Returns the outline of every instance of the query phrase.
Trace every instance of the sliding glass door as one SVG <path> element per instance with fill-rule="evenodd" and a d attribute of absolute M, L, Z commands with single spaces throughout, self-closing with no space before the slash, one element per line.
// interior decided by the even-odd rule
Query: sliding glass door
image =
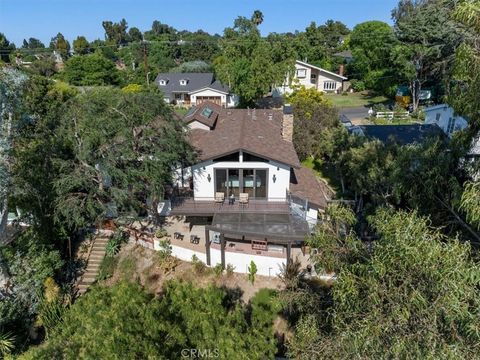
<path fill-rule="evenodd" d="M 250 198 L 268 198 L 268 189 L 267 185 L 268 177 L 268 169 L 215 169 L 215 192 L 223 192 L 227 198 L 233 194 L 237 199 L 240 193 L 247 193 Z"/>

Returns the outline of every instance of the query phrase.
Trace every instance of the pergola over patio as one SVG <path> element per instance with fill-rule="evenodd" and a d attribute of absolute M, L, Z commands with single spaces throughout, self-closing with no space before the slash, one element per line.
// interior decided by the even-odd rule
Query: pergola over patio
<path fill-rule="evenodd" d="M 210 238 L 209 231 L 220 232 L 221 257 L 222 265 L 225 269 L 225 234 L 229 235 L 245 237 L 258 240 L 262 239 L 274 244 L 287 245 L 287 262 L 291 257 L 291 245 L 303 241 L 310 232 L 308 223 L 302 218 L 288 214 L 264 213 L 254 213 L 241 212 L 237 213 L 216 213 L 213 218 L 212 224 L 207 226 L 205 231 L 206 239 L 206 250 L 207 264 L 210 265 Z"/>

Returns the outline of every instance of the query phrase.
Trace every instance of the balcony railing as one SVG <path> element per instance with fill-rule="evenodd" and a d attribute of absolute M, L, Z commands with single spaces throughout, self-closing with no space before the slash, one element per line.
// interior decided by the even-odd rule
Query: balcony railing
<path fill-rule="evenodd" d="M 195 197 L 176 197 L 171 199 L 171 215 L 212 215 L 218 212 L 234 212 L 269 213 L 289 213 L 290 209 L 288 199 L 284 198 L 254 199 L 249 199 L 247 204 L 242 204 L 236 199 L 232 202 L 228 197 L 222 202 L 215 201 L 215 198 L 211 198 L 207 197 L 203 198 Z"/>

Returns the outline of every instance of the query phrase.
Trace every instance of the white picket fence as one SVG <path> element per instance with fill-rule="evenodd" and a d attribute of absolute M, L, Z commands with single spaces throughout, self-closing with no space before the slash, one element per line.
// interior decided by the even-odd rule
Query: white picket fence
<path fill-rule="evenodd" d="M 405 119 L 410 117 L 410 114 L 407 112 L 395 112 L 391 111 L 389 112 L 377 112 L 375 116 L 378 119 L 392 119 L 396 118 Z"/>

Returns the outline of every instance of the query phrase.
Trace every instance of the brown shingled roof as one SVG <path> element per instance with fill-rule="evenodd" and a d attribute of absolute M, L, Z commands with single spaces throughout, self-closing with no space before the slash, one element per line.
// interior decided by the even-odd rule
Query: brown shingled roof
<path fill-rule="evenodd" d="M 225 109 L 218 107 L 213 110 L 219 112 L 218 117 L 214 126 L 210 130 L 194 129 L 190 130 L 190 141 L 199 153 L 199 158 L 203 161 L 232 153 L 240 150 L 295 167 L 299 167 L 300 163 L 292 143 L 282 138 L 282 128 L 283 112 L 278 110 L 248 109 Z M 191 119 L 196 113 L 201 113 L 206 106 L 213 108 L 211 103 L 204 103 L 190 115 Z M 188 122 L 193 121 L 189 119 L 184 120 Z"/>
<path fill-rule="evenodd" d="M 331 192 L 315 175 L 312 170 L 304 166 L 300 166 L 302 167 L 292 170 L 290 185 L 290 193 L 303 199 L 308 199 L 309 203 L 317 206 L 317 207 L 325 209 L 327 205 L 327 195 Z"/>

